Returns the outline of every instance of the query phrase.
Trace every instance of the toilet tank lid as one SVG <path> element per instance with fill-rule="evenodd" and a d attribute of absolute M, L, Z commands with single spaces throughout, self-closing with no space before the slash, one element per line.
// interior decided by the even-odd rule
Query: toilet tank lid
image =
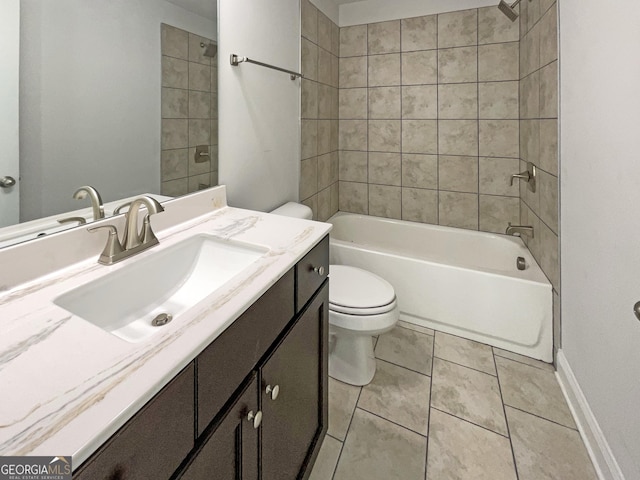
<path fill-rule="evenodd" d="M 289 202 L 270 212 L 270 213 L 283 216 L 305 219 L 312 219 L 313 216 L 312 211 L 308 206 L 294 202 Z"/>

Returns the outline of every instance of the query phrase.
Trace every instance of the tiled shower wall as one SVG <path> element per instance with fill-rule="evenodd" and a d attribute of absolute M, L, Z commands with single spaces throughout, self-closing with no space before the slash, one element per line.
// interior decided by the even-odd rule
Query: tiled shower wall
<path fill-rule="evenodd" d="M 538 170 L 537 189 L 535 193 L 528 191 L 526 183 L 521 182 L 520 189 L 521 224 L 534 226 L 534 239 L 524 238 L 534 257 L 552 283 L 554 291 L 554 344 L 557 350 L 560 340 L 559 297 L 560 288 L 558 208 L 558 95 L 557 3 L 553 0 L 528 0 L 521 3 L 520 27 L 522 36 L 520 47 L 520 95 L 521 169 L 525 169 L 525 161 L 530 161 L 536 165 Z"/>
<path fill-rule="evenodd" d="M 213 59 L 204 55 L 204 49 L 200 44 L 208 45 L 214 41 L 162 23 L 162 80 L 161 191 L 163 195 L 179 196 L 218 184 L 218 136 L 217 55 Z M 203 145 L 209 147 L 209 157 L 201 157 L 205 162 L 195 162 L 196 146 Z"/>
<path fill-rule="evenodd" d="M 520 216 L 519 186 L 509 186 L 509 176 L 519 170 L 519 24 L 510 22 L 495 6 L 436 15 L 340 28 L 339 106 L 339 181 L 339 210 L 494 232 L 504 232 L 508 222 L 518 223 Z"/>
<path fill-rule="evenodd" d="M 313 210 L 314 218 L 323 221 L 338 211 L 338 79 L 339 27 L 307 0 L 301 0 L 302 33 L 301 44 L 302 70 L 303 74 L 301 100 L 301 124 L 302 132 L 300 189 L 299 194 L 301 202 L 307 205 Z"/>

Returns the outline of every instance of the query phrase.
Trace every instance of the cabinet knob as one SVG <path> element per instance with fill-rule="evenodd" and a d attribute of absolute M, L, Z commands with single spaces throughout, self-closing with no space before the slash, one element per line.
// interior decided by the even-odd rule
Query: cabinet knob
<path fill-rule="evenodd" d="M 247 420 L 251 422 L 253 422 L 253 428 L 257 430 L 260 426 L 262 419 L 262 412 L 258 411 L 254 415 L 254 411 L 250 411 L 247 416 Z"/>
<path fill-rule="evenodd" d="M 279 385 L 272 386 L 268 384 L 265 390 L 266 394 L 269 395 L 272 400 L 276 400 L 279 394 Z"/>
<path fill-rule="evenodd" d="M 324 276 L 325 272 L 325 270 L 323 266 L 318 266 L 320 267 L 314 267 L 313 270 L 316 273 L 321 276 Z"/>

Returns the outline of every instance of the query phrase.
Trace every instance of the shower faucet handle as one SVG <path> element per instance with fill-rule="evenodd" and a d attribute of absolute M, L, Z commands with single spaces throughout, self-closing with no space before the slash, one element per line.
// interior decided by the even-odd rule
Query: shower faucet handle
<path fill-rule="evenodd" d="M 510 185 L 513 186 L 514 180 L 515 178 L 524 180 L 528 183 L 528 187 L 531 192 L 535 193 L 536 189 L 537 167 L 531 162 L 527 162 L 527 170 L 520 173 L 511 175 L 510 181 Z"/>

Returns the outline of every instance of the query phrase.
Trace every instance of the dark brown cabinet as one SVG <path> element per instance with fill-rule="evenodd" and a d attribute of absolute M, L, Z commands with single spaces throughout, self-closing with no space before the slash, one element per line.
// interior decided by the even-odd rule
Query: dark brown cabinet
<path fill-rule="evenodd" d="M 209 434 L 205 433 L 204 445 L 194 456 L 194 460 L 188 467 L 181 478 L 185 480 L 216 479 L 245 480 L 258 480 L 258 445 L 259 423 L 254 415 L 258 415 L 258 384 L 256 375 L 252 375 L 252 380 L 217 424 L 213 426 Z"/>
<path fill-rule="evenodd" d="M 291 330 L 261 369 L 263 423 L 262 428 L 262 480 L 295 479 L 302 470 L 309 453 L 313 451 L 314 442 L 318 441 L 323 425 L 323 408 L 327 402 L 322 400 L 326 392 L 326 385 L 322 380 L 326 375 L 326 366 L 322 356 L 324 339 L 327 334 L 328 309 L 328 285 L 325 285 L 301 316 Z"/>
<path fill-rule="evenodd" d="M 114 480 L 170 479 L 175 480 L 291 480 L 308 477 L 328 426 L 328 245 L 327 236 L 251 306 L 155 397 L 74 473 L 74 479 L 87 480 L 105 479 Z"/>

